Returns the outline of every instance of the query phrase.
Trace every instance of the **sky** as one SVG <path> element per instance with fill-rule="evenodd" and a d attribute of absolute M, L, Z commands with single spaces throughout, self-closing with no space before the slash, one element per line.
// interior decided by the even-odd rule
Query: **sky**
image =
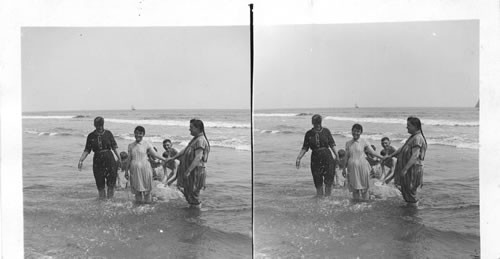
<path fill-rule="evenodd" d="M 458 21 L 404 22 L 376 23 L 288 25 L 256 27 L 256 35 L 260 39 L 256 44 L 255 109 L 283 108 L 352 107 L 356 104 L 361 107 L 474 107 L 479 97 L 479 20 L 463 20 Z"/>
<path fill-rule="evenodd" d="M 473 107 L 479 98 L 479 20 L 474 20 L 450 21 L 289 25 L 261 25 L 255 27 L 255 66 L 254 103 L 256 109 L 285 108 L 352 107 L 356 104 L 361 107 Z M 250 109 L 250 81 L 249 26 L 220 26 L 184 27 L 109 28 L 75 27 L 26 27 L 22 29 L 22 112 L 77 110 L 130 109 L 132 105 L 137 109 L 197 109 L 201 108 Z"/>
<path fill-rule="evenodd" d="M 207 26 L 197 27 L 94 28 L 90 27 L 28 27 L 22 28 L 22 112 L 35 111 L 91 110 L 130 109 L 132 105 L 137 109 L 187 109 L 210 108 L 250 109 L 250 47 L 248 26 Z"/>

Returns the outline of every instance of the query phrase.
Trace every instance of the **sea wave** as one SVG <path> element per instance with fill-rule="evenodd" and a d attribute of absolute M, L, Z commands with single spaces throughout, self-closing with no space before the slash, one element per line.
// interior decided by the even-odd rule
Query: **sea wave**
<path fill-rule="evenodd" d="M 257 117 L 288 117 L 299 116 L 299 114 L 295 113 L 255 113 L 254 116 Z"/>
<path fill-rule="evenodd" d="M 86 135 L 74 133 L 66 132 L 50 132 L 31 130 L 25 130 L 24 132 L 28 134 L 36 135 L 41 136 L 75 136 L 82 137 L 80 136 L 86 137 Z"/>
<path fill-rule="evenodd" d="M 251 145 L 244 140 L 237 138 L 232 138 L 228 139 L 220 139 L 210 140 L 210 146 L 215 147 L 227 148 L 244 151 L 251 151 Z M 28 134 L 36 135 L 41 136 L 68 136 L 87 137 L 87 135 L 75 133 L 63 132 L 48 132 L 32 130 L 25 130 L 24 132 Z M 163 143 L 163 140 L 167 138 L 174 139 L 180 139 L 177 137 L 164 136 L 156 135 L 143 137 L 145 140 L 154 143 Z M 130 134 L 122 134 L 118 135 L 114 135 L 116 139 L 121 139 L 131 141 L 135 141 L 134 135 Z M 191 139 L 181 139 L 177 141 L 173 141 L 173 145 L 179 146 L 183 148 L 187 146 L 190 140 Z"/>
<path fill-rule="evenodd" d="M 311 116 L 314 114 L 312 113 L 255 113 L 254 116 L 259 117 L 285 117 L 302 116 Z"/>
<path fill-rule="evenodd" d="M 139 125 L 149 125 L 166 126 L 170 126 L 189 127 L 189 121 L 171 120 L 149 120 L 139 119 L 135 120 L 119 119 L 110 118 L 105 120 L 108 122 L 128 124 Z M 204 126 L 208 128 L 250 128 L 250 124 L 245 123 L 231 122 L 209 121 L 205 121 Z"/>
<path fill-rule="evenodd" d="M 298 133 L 297 131 L 285 130 L 258 130 L 256 131 L 261 133 L 278 134 L 289 134 Z M 301 131 L 300 133 L 302 133 Z"/>
<path fill-rule="evenodd" d="M 387 118 L 379 117 L 343 117 L 331 116 L 327 116 L 324 118 L 329 120 L 344 121 L 348 121 L 368 123 L 375 123 L 396 124 L 406 124 L 406 119 Z M 466 121 L 446 120 L 422 119 L 421 121 L 423 125 L 440 126 L 452 126 L 473 127 L 479 127 L 479 121 Z"/>
<path fill-rule="evenodd" d="M 463 149 L 479 149 L 480 147 L 479 143 L 472 140 L 468 139 L 458 136 L 449 136 L 444 135 L 440 136 L 426 136 L 427 141 L 428 145 L 437 145 L 448 146 Z M 393 144 L 398 143 L 402 146 L 408 138 L 405 134 L 405 136 L 395 134 L 375 133 L 363 133 L 362 138 L 366 139 L 372 144 L 378 146 L 380 142 L 383 137 L 389 137 Z M 276 130 L 259 129 L 254 131 L 263 134 L 304 134 L 305 131 Z M 345 131 L 341 132 L 332 132 L 333 137 L 340 137 L 349 139 L 352 138 L 352 133 L 349 131 Z"/>
<path fill-rule="evenodd" d="M 105 121 L 108 122 L 128 124 L 139 125 L 149 125 L 168 126 L 172 126 L 189 127 L 189 121 L 181 120 L 166 120 L 144 119 L 138 119 L 132 120 L 126 119 L 106 118 Z M 204 126 L 208 128 L 250 128 L 250 124 L 248 123 L 231 122 L 213 121 L 205 121 Z M 45 116 L 38 116 L 26 115 L 21 117 L 24 119 L 66 119 L 85 118 L 90 116 L 78 115 L 73 115 L 55 116 L 51 115 Z"/>
<path fill-rule="evenodd" d="M 29 115 L 22 116 L 22 119 L 72 119 L 76 117 L 73 115 L 55 116 L 38 116 L 30 115 Z"/>
<path fill-rule="evenodd" d="M 216 147 L 227 148 L 244 151 L 250 151 L 252 146 L 248 144 L 243 140 L 236 138 L 232 138 L 230 139 L 223 139 L 209 140 L 212 147 Z M 161 136 L 155 135 L 157 136 L 147 136 L 143 139 L 152 143 L 162 143 L 166 136 Z M 173 142 L 174 146 L 177 146 L 183 148 L 187 146 L 190 140 L 191 139 L 181 139 Z M 123 134 L 115 137 L 127 140 L 134 141 L 135 137 L 129 134 Z M 175 139 L 179 138 L 170 137 L 168 138 Z"/>
<path fill-rule="evenodd" d="M 427 144 L 430 145 L 435 145 L 448 146 L 463 149 L 479 149 L 479 143 L 473 141 L 468 139 L 463 138 L 459 136 L 426 136 Z M 407 137 L 387 135 L 380 133 L 365 133 L 361 136 L 368 140 L 373 144 L 378 144 L 383 137 L 387 136 L 391 139 L 392 143 L 398 143 L 402 145 L 407 141 Z M 352 136 L 350 132 L 343 132 L 339 134 L 347 138 L 351 138 Z"/>

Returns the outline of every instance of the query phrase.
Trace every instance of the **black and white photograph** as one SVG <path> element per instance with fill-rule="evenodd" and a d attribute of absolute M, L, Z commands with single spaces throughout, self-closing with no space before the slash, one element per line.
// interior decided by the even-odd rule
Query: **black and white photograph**
<path fill-rule="evenodd" d="M 109 1 L 87 0 L 61 1 L 7 0 L 0 2 L 0 254 L 6 258 L 420 258 L 500 258 L 500 248 L 497 244 L 500 183 L 497 164 L 500 142 L 498 116 L 500 109 L 500 5 L 498 1 L 445 0 L 441 1 L 353 0 L 317 0 Z"/>
<path fill-rule="evenodd" d="M 480 257 L 479 194 L 479 24 L 477 20 L 460 21 L 412 22 L 390 23 L 289 25 L 257 27 L 257 35 L 264 39 L 256 59 L 255 107 L 254 114 L 254 154 L 256 162 L 254 172 L 254 201 L 255 247 L 257 255 L 265 257 L 408 258 Z"/>
<path fill-rule="evenodd" d="M 207 27 L 83 28 L 22 27 L 22 57 L 24 253 L 27 258 L 51 257 L 66 258 L 97 256 L 105 258 L 250 258 L 252 253 L 251 208 L 249 49 L 249 26 Z"/>

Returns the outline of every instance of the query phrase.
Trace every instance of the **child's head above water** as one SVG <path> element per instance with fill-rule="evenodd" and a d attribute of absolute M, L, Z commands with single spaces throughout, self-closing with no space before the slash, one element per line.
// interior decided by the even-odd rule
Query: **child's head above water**
<path fill-rule="evenodd" d="M 121 152 L 120 153 L 120 159 L 123 160 L 127 159 L 128 157 L 128 153 L 123 151 Z"/>
<path fill-rule="evenodd" d="M 165 150 L 170 149 L 168 148 L 172 147 L 172 143 L 170 139 L 165 139 L 163 142 L 163 146 Z"/>
<path fill-rule="evenodd" d="M 381 144 L 384 149 L 390 146 L 391 142 L 389 138 L 387 137 L 383 137 L 381 140 Z"/>
<path fill-rule="evenodd" d="M 340 149 L 338 152 L 339 158 L 341 159 L 345 157 L 346 153 L 344 149 Z"/>

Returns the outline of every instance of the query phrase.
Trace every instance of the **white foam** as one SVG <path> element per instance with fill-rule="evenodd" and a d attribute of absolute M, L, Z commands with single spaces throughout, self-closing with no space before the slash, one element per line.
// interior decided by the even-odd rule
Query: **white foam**
<path fill-rule="evenodd" d="M 399 190 L 392 184 L 382 184 L 384 183 L 378 180 L 375 180 L 370 188 L 370 194 L 375 196 L 376 198 L 381 199 L 386 199 L 392 197 L 398 197 L 401 195 Z"/>
<path fill-rule="evenodd" d="M 427 145 L 440 145 L 466 149 L 479 149 L 479 143 L 468 140 L 458 136 L 430 136 L 426 135 Z M 408 138 L 395 137 L 388 134 L 380 135 L 382 134 L 375 134 L 363 133 L 362 137 L 370 142 L 370 144 L 375 144 L 377 147 L 382 137 L 387 136 L 390 138 L 393 143 L 400 143 L 402 146 Z M 351 134 L 346 132 L 339 132 L 335 133 L 347 138 L 352 138 Z"/>
<path fill-rule="evenodd" d="M 254 116 L 257 117 L 291 117 L 296 116 L 299 114 L 293 113 L 255 113 Z"/>
<path fill-rule="evenodd" d="M 346 121 L 350 121 L 364 123 L 374 123 L 397 124 L 401 124 L 406 125 L 406 118 L 398 119 L 392 118 L 372 117 L 368 118 L 354 117 L 346 117 L 328 116 L 324 118 L 329 120 Z M 475 127 L 479 126 L 479 121 L 466 121 L 444 120 L 422 119 L 422 125 L 441 126 L 466 126 Z"/>
<path fill-rule="evenodd" d="M 160 182 L 155 180 L 153 184 L 152 196 L 157 198 L 159 200 L 165 202 L 170 200 L 182 198 L 184 196 L 183 195 L 178 189 L 167 186 L 164 184 Z"/>
<path fill-rule="evenodd" d="M 189 128 L 189 121 L 169 120 L 134 120 L 118 119 L 110 118 L 105 120 L 108 122 L 138 125 L 146 125 L 167 126 L 184 127 Z M 250 124 L 245 123 L 229 122 L 212 121 L 204 122 L 204 126 L 208 128 L 250 128 Z"/>
<path fill-rule="evenodd" d="M 236 138 L 231 138 L 233 139 L 211 140 L 209 144 L 213 147 L 219 147 L 245 151 L 249 151 L 251 150 L 251 146 L 243 141 Z M 162 143 L 165 137 L 157 136 L 148 137 L 147 136 L 143 139 L 151 143 Z M 125 139 L 126 140 L 134 141 L 135 137 L 127 134 L 123 134 L 118 137 Z M 190 140 L 183 140 L 177 145 L 183 148 L 187 146 Z"/>
<path fill-rule="evenodd" d="M 72 116 L 22 116 L 22 119 L 72 119 L 76 116 L 74 115 Z"/>

